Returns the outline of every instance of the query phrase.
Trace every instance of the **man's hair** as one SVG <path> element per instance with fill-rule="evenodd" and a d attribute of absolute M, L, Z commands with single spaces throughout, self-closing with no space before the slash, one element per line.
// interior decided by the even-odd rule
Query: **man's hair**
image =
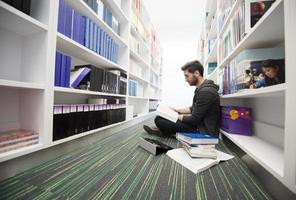
<path fill-rule="evenodd" d="M 275 60 L 271 59 L 270 59 L 263 61 L 261 65 L 262 68 L 272 68 L 276 69 L 277 68 L 277 64 Z"/>
<path fill-rule="evenodd" d="M 198 60 L 194 60 L 194 61 L 189 62 L 184 65 L 181 69 L 182 69 L 182 71 L 188 70 L 191 73 L 195 73 L 193 72 L 198 71 L 203 78 L 203 74 L 204 70 L 203 66 Z"/>

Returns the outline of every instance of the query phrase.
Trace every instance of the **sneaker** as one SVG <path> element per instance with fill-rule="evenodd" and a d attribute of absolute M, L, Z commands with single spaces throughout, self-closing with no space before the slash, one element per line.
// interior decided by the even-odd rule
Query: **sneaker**
<path fill-rule="evenodd" d="M 157 136 L 161 137 L 165 137 L 161 131 L 159 129 L 155 128 L 150 128 L 149 126 L 145 125 L 143 125 L 143 128 L 148 134 Z"/>

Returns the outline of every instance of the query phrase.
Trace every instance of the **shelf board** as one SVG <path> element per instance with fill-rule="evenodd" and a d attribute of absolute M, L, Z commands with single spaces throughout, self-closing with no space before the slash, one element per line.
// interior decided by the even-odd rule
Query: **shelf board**
<path fill-rule="evenodd" d="M 263 97 L 268 97 L 283 96 L 285 95 L 286 85 L 286 83 L 282 83 L 284 84 L 280 84 L 272 86 L 262 88 L 254 89 L 246 89 L 241 92 L 236 93 L 227 95 L 223 95 L 220 97 L 224 99 L 229 98 L 244 98 Z"/>
<path fill-rule="evenodd" d="M 217 42 L 218 44 L 217 40 L 217 38 L 214 43 L 213 48 L 210 53 L 209 52 L 207 59 L 206 57 L 205 62 L 206 64 L 210 62 L 217 62 Z"/>
<path fill-rule="evenodd" d="M 284 41 L 284 27 L 283 0 L 276 0 L 270 8 L 262 17 L 243 39 L 239 43 L 225 59 L 221 63 L 218 68 L 221 68 L 225 66 L 243 50 L 247 49 L 267 47 L 273 47 L 279 43 Z"/>
<path fill-rule="evenodd" d="M 139 76 L 130 72 L 129 73 L 130 77 L 134 79 L 136 79 L 140 81 L 145 83 L 149 83 L 149 81 L 144 79 L 145 78 L 142 78 Z"/>
<path fill-rule="evenodd" d="M 151 65 L 150 68 L 157 76 L 158 78 L 159 76 L 159 74 L 156 69 L 154 69 Z"/>
<path fill-rule="evenodd" d="M 231 20 L 233 17 L 235 13 L 239 7 L 242 1 L 243 0 L 236 0 L 232 7 L 230 12 L 229 13 L 229 14 L 224 22 L 224 23 L 219 33 L 219 37 L 222 38 L 224 33 L 229 25 Z"/>
<path fill-rule="evenodd" d="M 54 91 L 57 93 L 61 93 L 77 95 L 77 94 L 82 95 L 87 95 L 104 96 L 121 97 L 126 97 L 126 95 L 116 94 L 109 93 L 99 92 L 84 90 L 70 88 L 60 87 L 54 87 Z"/>
<path fill-rule="evenodd" d="M 157 89 L 162 90 L 162 88 L 160 86 L 150 83 L 151 86 Z"/>
<path fill-rule="evenodd" d="M 223 134 L 238 146 L 266 169 L 272 174 L 276 177 L 281 180 L 283 178 L 284 164 L 284 150 L 263 140 L 255 136 L 246 136 L 234 134 L 230 134 L 222 130 L 220 130 L 222 134 Z"/>
<path fill-rule="evenodd" d="M 141 65 L 146 66 L 144 67 L 150 68 L 150 66 L 139 54 L 135 52 L 131 49 L 130 48 L 130 53 L 131 57 L 135 59 L 136 61 L 141 63 Z"/>
<path fill-rule="evenodd" d="M 26 82 L 16 81 L 0 79 L 0 87 L 8 87 L 12 88 L 29 89 L 33 89 L 44 90 L 44 85 L 36 83 L 32 83 Z"/>
<path fill-rule="evenodd" d="M 42 149 L 45 147 L 43 144 L 36 144 L 31 146 L 23 147 L 15 150 L 7 151 L 9 152 L 0 153 L 0 163 L 15 158 L 31 153 Z"/>
<path fill-rule="evenodd" d="M 45 25 L 39 21 L 24 13 L 7 4 L 2 1 L 0 1 L 0 27 L 2 28 L 23 36 L 31 35 L 36 33 L 43 32 L 47 31 L 48 29 L 47 25 Z"/>
<path fill-rule="evenodd" d="M 108 7 L 113 11 L 112 15 L 113 14 L 119 22 L 124 24 L 129 22 L 127 21 L 129 21 L 127 16 L 124 13 L 118 4 L 113 0 L 103 0 L 104 4 L 108 5 Z"/>
<path fill-rule="evenodd" d="M 57 50 L 59 50 L 66 54 L 76 57 L 80 59 L 88 62 L 96 66 L 104 67 L 105 68 L 118 69 L 122 71 L 126 71 L 127 70 L 117 64 L 99 55 L 95 52 L 76 42 L 64 35 L 60 33 L 57 33 Z"/>
<path fill-rule="evenodd" d="M 144 97 L 132 96 L 128 96 L 128 98 L 142 100 L 148 100 L 148 98 L 146 97 Z"/>
<path fill-rule="evenodd" d="M 121 47 L 126 47 L 128 46 L 124 40 L 116 33 L 102 20 L 98 17 L 96 13 L 82 0 L 76 0 L 74 1 L 66 0 L 66 3 L 70 5 L 81 14 L 88 17 L 94 22 L 103 30 L 112 37 L 113 40 Z"/>

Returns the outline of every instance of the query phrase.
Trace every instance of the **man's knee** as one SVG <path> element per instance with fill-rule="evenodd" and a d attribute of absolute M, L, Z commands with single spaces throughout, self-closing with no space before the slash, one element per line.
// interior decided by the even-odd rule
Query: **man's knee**
<path fill-rule="evenodd" d="M 157 115 L 154 120 L 155 125 L 158 127 L 159 127 L 160 123 L 161 117 Z"/>

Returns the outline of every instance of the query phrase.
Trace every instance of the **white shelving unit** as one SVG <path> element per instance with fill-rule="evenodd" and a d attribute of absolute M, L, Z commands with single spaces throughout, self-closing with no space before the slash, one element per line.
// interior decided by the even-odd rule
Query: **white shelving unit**
<path fill-rule="evenodd" d="M 245 136 L 228 133 L 222 130 L 221 133 L 231 140 L 235 144 L 256 161 L 264 168 L 294 193 L 296 193 L 296 159 L 295 155 L 296 149 L 295 143 L 296 139 L 295 128 L 295 116 L 296 108 L 295 104 L 296 98 L 296 88 L 295 75 L 296 71 L 294 64 L 296 61 L 295 55 L 296 47 L 296 28 L 295 24 L 296 14 L 296 1 L 292 0 L 276 0 L 269 9 L 253 27 L 248 31 L 244 37 L 230 52 L 227 57 L 219 61 L 220 55 L 220 51 L 223 40 L 223 35 L 231 24 L 231 21 L 243 0 L 237 0 L 233 3 L 227 16 L 218 35 L 216 47 L 208 56 L 204 49 L 201 56 L 205 58 L 205 66 L 210 60 L 218 62 L 218 66 L 212 73 L 207 75 L 206 77 L 213 80 L 218 84 L 219 76 L 219 71 L 221 70 L 242 51 L 248 49 L 278 47 L 283 47 L 285 50 L 285 83 L 258 89 L 246 89 L 234 94 L 225 95 L 221 95 L 221 106 L 244 106 L 252 108 L 253 128 L 253 136 Z M 219 3 L 224 2 L 223 0 L 207 0 L 206 12 L 214 12 L 207 15 L 211 16 L 219 17 Z M 212 31 L 209 28 L 211 23 L 206 21 L 203 29 L 204 35 Z M 210 9 L 211 5 L 216 3 L 215 10 Z"/>
<path fill-rule="evenodd" d="M 129 79 L 135 80 L 143 86 L 143 92 L 139 92 L 136 96 L 129 96 L 128 101 L 128 105 L 133 109 L 133 113 L 129 115 L 139 116 L 149 112 L 149 100 L 155 100 L 159 101 L 161 97 L 161 76 L 157 69 L 161 69 L 163 64 L 159 63 L 153 65 L 152 59 L 150 63 L 150 57 L 152 57 L 152 52 L 150 48 L 152 43 L 152 39 L 151 35 L 152 29 L 152 25 L 148 15 L 147 17 L 146 8 L 144 3 L 142 0 L 141 5 L 141 11 L 139 12 L 136 8 L 132 2 L 130 9 L 130 16 L 136 15 L 139 22 L 144 25 L 143 29 L 148 32 L 147 40 L 144 40 L 137 28 L 131 21 L 135 19 L 131 19 L 130 28 L 130 38 L 136 39 L 135 41 L 139 43 L 140 48 L 148 52 L 144 56 L 137 52 L 131 46 L 129 51 L 130 55 L 130 66 L 132 65 L 133 68 L 137 67 L 141 68 L 142 76 L 139 75 L 132 72 L 132 70 L 129 71 Z M 150 71 L 156 74 L 157 80 L 157 84 L 150 83 Z M 130 45 L 132 41 L 133 43 L 133 40 L 130 40 Z"/>
<path fill-rule="evenodd" d="M 0 103 L 0 133 L 6 131 L 16 129 L 26 129 L 35 131 L 39 133 L 39 142 L 38 144 L 10 151 L 4 153 L 0 153 L 0 162 L 6 161 L 82 137 L 129 122 L 131 119 L 126 119 L 125 121 L 113 124 L 55 141 L 53 141 L 53 105 L 58 104 L 87 103 L 88 98 L 108 98 L 113 97 L 126 100 L 126 106 L 133 106 L 133 115 L 140 117 L 147 116 L 149 109 L 149 98 L 160 100 L 160 96 L 149 96 L 148 88 L 150 87 L 149 78 L 149 70 L 153 68 L 150 63 L 145 61 L 140 55 L 130 49 L 129 41 L 132 36 L 130 19 L 131 11 L 133 7 L 131 0 L 122 0 L 120 5 L 114 0 L 102 0 L 110 9 L 120 24 L 120 34 L 118 34 L 101 19 L 97 15 L 83 0 L 65 0 L 66 3 L 72 7 L 82 15 L 88 17 L 110 36 L 119 46 L 118 59 L 117 64 L 99 55 L 80 44 L 58 32 L 57 32 L 59 0 L 31 0 L 31 12 L 30 16 L 1 1 L 0 2 Z M 135 97 L 124 94 L 114 94 L 59 87 L 54 87 L 55 54 L 57 50 L 72 57 L 72 67 L 76 65 L 90 64 L 105 69 L 116 69 L 121 71 L 127 73 L 127 79 L 136 79 L 144 84 L 144 94 L 148 96 Z M 145 69 L 142 75 L 133 74 L 129 69 L 130 58 L 135 60 Z M 160 90 L 160 86 L 156 85 L 158 93 Z M 151 46 L 148 40 L 147 48 Z"/>

